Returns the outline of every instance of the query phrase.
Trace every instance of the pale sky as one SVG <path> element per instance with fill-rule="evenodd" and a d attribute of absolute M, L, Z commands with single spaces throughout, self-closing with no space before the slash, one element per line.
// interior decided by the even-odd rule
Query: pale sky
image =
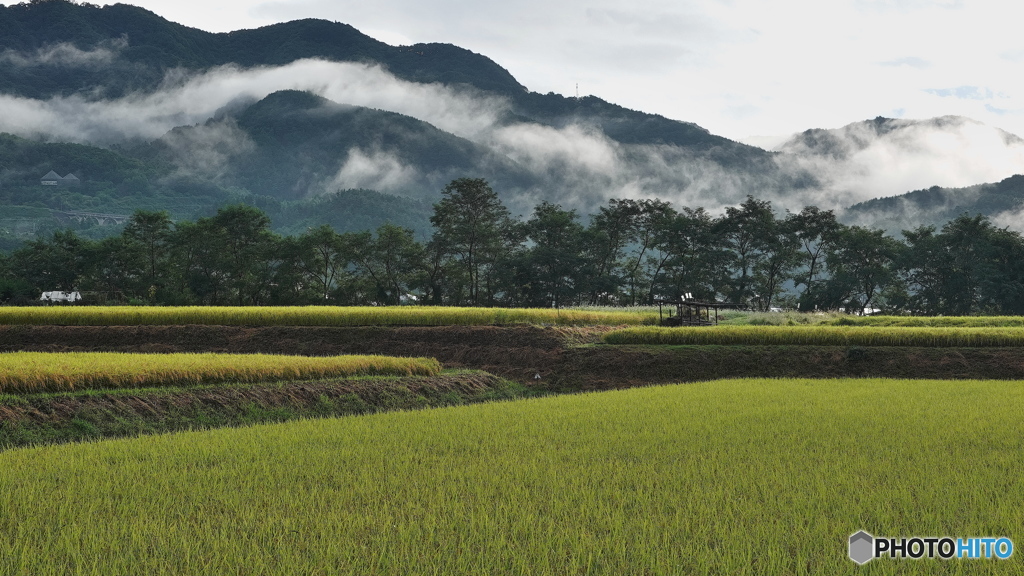
<path fill-rule="evenodd" d="M 171 20 L 209 31 L 226 31 L 309 17 L 345 22 L 378 39 L 395 45 L 422 42 L 451 43 L 491 57 L 531 90 L 572 95 L 578 82 L 581 96 L 591 94 L 620 105 L 698 124 L 713 132 L 734 139 L 791 134 L 812 127 L 832 128 L 877 116 L 920 118 L 961 114 L 1024 136 L 1024 42 L 1019 31 L 1023 8 L 1003 0 L 636 0 L 632 2 L 507 0 L 500 3 L 449 0 L 133 0 L 137 4 Z"/>

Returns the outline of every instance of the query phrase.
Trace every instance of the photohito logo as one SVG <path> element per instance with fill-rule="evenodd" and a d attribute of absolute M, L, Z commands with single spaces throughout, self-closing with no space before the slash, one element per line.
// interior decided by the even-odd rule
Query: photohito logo
<path fill-rule="evenodd" d="M 862 565 L 873 559 L 882 557 L 919 559 L 923 558 L 960 559 L 997 559 L 1004 560 L 1012 557 L 1014 546 L 1012 540 L 1005 537 L 958 538 L 944 537 L 917 537 L 905 538 L 875 537 L 862 530 L 850 535 L 848 553 L 851 560 Z"/>

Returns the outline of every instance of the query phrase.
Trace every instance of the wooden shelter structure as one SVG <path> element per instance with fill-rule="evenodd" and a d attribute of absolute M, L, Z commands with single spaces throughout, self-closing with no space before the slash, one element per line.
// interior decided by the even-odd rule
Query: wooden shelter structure
<path fill-rule="evenodd" d="M 659 306 L 659 320 L 661 325 L 672 326 L 713 326 L 719 323 L 719 309 L 744 309 L 748 307 L 743 304 L 711 302 L 702 302 L 690 297 L 677 300 L 659 299 L 653 300 Z M 664 310 L 667 306 L 668 316 L 664 316 Z"/>

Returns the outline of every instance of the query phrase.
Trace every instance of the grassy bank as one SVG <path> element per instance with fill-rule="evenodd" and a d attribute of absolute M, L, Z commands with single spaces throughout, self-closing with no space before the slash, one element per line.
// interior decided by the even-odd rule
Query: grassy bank
<path fill-rule="evenodd" d="M 154 325 L 306 326 L 450 326 L 509 324 L 546 324 L 571 326 L 592 325 L 632 325 L 656 322 L 657 314 L 584 310 L 433 307 L 336 307 L 330 306 L 284 307 L 114 307 L 53 306 L 49 307 L 0 307 L 0 325 L 127 326 Z"/>
<path fill-rule="evenodd" d="M 1024 330 L 1016 328 L 887 327 L 819 326 L 727 326 L 705 327 L 647 327 L 627 328 L 610 332 L 604 335 L 604 341 L 609 344 L 626 345 L 780 345 L 934 347 L 1024 347 Z"/>
<path fill-rule="evenodd" d="M 321 378 L 368 375 L 386 376 L 437 375 L 441 369 L 440 363 L 431 358 L 402 358 L 366 355 L 350 355 L 312 358 L 308 357 L 259 354 L 133 354 L 102 352 L 45 353 L 39 352 L 12 352 L 0 354 L 0 393 L 55 391 L 106 388 L 132 388 L 195 385 L 228 382 L 255 382 L 281 380 L 308 380 Z"/>
<path fill-rule="evenodd" d="M 145 389 L 93 390 L 68 393 L 0 394 L 0 449 L 176 431 L 220 428 L 312 418 L 332 417 L 457 405 L 530 396 L 539 392 L 480 371 L 447 371 L 439 376 L 421 377 L 367 377 L 296 382 L 194 386 L 183 388 L 166 387 Z"/>
<path fill-rule="evenodd" d="M 846 557 L 846 537 L 861 528 L 876 535 L 1007 536 L 1020 540 L 1024 519 L 1015 505 L 1023 496 L 1024 389 L 1017 382 L 849 380 L 738 380 L 255 427 L 0 453 L 0 565 L 3 574 L 328 574 L 855 574 L 996 573 L 1021 571 L 1020 554 L 1007 561 L 876 561 L 859 568 Z"/>

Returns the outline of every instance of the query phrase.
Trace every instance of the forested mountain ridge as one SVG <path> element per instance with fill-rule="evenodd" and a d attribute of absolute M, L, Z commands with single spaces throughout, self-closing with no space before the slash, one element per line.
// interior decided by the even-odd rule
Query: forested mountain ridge
<path fill-rule="evenodd" d="M 924 225 L 940 227 L 945 223 L 963 214 L 973 215 L 978 214 L 989 216 L 998 225 L 1020 227 L 1020 218 L 1024 209 L 1024 175 L 1014 175 L 999 182 L 982 184 L 963 188 L 943 188 L 937 186 L 896 196 L 875 199 L 852 206 L 846 213 L 846 219 L 852 222 L 867 223 L 897 234 L 902 230 Z"/>
<path fill-rule="evenodd" d="M 412 81 L 470 85 L 480 89 L 508 93 L 526 91 L 506 70 L 484 56 L 447 44 L 420 44 L 397 48 L 374 39 L 343 23 L 307 19 L 226 33 L 212 33 L 174 23 L 140 7 L 120 3 L 101 7 L 58 0 L 37 1 L 0 7 L 0 54 L 0 91 L 35 98 L 102 89 L 106 95 L 117 95 L 133 90 L 156 90 L 168 70 L 179 68 L 195 70 L 230 64 L 242 66 L 279 65 L 306 58 L 321 58 L 338 61 L 381 63 L 395 76 Z M 91 61 L 102 66 L 81 66 Z"/>
<path fill-rule="evenodd" d="M 101 7 L 58 0 L 38 0 L 0 8 L 0 92 L 33 98 L 75 94 L 115 97 L 134 91 L 152 91 L 158 89 L 169 71 L 180 69 L 196 71 L 226 65 L 245 67 L 282 65 L 309 58 L 380 65 L 396 77 L 407 81 L 469 88 L 506 97 L 513 105 L 508 121 L 527 120 L 557 127 L 581 120 L 599 127 L 611 138 L 624 143 L 671 144 L 684 147 L 730 149 L 733 156 L 740 152 L 762 159 L 770 156 L 762 150 L 713 135 L 695 124 L 631 110 L 591 97 L 580 99 L 531 93 L 501 66 L 484 56 L 450 44 L 438 43 L 392 46 L 371 38 L 347 24 L 315 19 L 307 19 L 224 33 L 211 33 L 171 22 L 143 8 L 122 4 Z"/>

